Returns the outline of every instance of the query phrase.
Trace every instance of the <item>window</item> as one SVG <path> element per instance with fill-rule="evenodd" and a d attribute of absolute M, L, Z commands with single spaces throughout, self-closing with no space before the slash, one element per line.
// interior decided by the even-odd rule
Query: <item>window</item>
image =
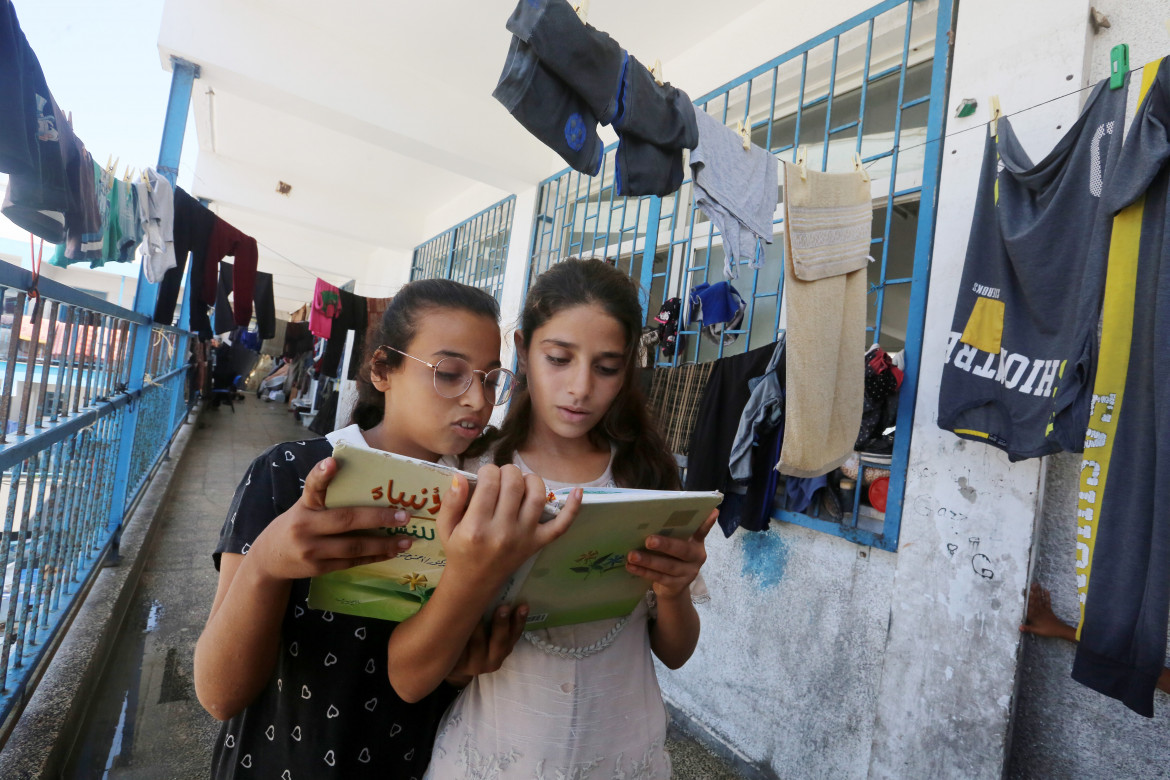
<path fill-rule="evenodd" d="M 442 278 L 455 280 L 484 290 L 500 301 L 514 212 L 515 196 L 511 196 L 415 248 L 413 255 L 410 279 Z"/>
<path fill-rule="evenodd" d="M 857 490 L 857 512 L 850 511 L 843 520 L 776 510 L 775 518 L 892 551 L 897 548 L 924 317 L 945 106 L 946 67 L 952 4 L 933 0 L 888 0 L 698 99 L 696 104 L 731 127 L 739 120 L 749 127 L 754 143 L 791 162 L 803 145 L 809 166 L 821 170 L 848 171 L 857 152 L 871 177 L 874 213 L 867 304 L 868 339 L 892 353 L 904 349 L 906 371 L 899 398 L 892 464 L 869 464 L 890 473 L 885 512 L 868 507 Z M 567 170 L 542 182 L 537 204 L 529 279 L 567 256 L 602 256 L 612 259 L 642 285 L 647 323 L 668 297 L 684 298 L 693 285 L 723 280 L 722 237 L 694 204 L 689 178 L 677 192 L 665 197 L 621 198 L 612 193 L 612 147 L 597 178 Z M 781 209 L 777 209 L 775 242 L 769 246 L 764 267 L 756 271 L 743 264 L 735 285 L 747 302 L 746 316 L 733 344 L 713 344 L 689 329 L 685 346 L 674 355 L 658 356 L 658 366 L 710 361 L 771 343 L 784 326 Z"/>

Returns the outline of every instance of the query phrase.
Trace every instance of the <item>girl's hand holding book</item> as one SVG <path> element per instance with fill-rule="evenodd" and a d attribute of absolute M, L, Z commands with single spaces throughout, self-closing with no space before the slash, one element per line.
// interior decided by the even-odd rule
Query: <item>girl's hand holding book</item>
<path fill-rule="evenodd" d="M 689 588 L 706 559 L 705 538 L 718 518 L 717 508 L 707 518 L 699 528 L 690 538 L 685 540 L 656 535 L 649 536 L 646 541 L 646 550 L 631 551 L 627 556 L 626 570 L 649 581 L 658 601 L 689 597 Z"/>
<path fill-rule="evenodd" d="M 330 457 L 321 461 L 307 477 L 301 497 L 291 508 L 276 518 L 257 538 L 247 556 L 272 580 L 290 580 L 310 577 L 333 571 L 387 560 L 410 548 L 410 537 L 350 533 L 383 527 L 405 525 L 409 518 L 405 512 L 383 507 L 350 507 L 330 509 L 325 508 L 326 488 L 338 469 L 337 461 Z"/>
<path fill-rule="evenodd" d="M 542 523 L 547 496 L 543 480 L 533 474 L 524 475 L 516 466 L 485 465 L 478 472 L 475 490 L 468 502 L 469 486 L 462 476 L 456 475 L 450 488 L 442 499 L 442 508 L 436 520 L 439 536 L 447 555 L 445 579 L 455 573 L 488 587 L 497 588 L 523 563 L 537 551 L 561 535 L 569 528 L 580 506 L 582 493 L 580 489 L 574 490 L 559 513 L 552 519 Z"/>

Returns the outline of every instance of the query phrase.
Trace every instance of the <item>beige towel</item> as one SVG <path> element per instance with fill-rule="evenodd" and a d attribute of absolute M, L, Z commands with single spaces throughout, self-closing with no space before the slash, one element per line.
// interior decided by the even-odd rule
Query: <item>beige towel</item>
<path fill-rule="evenodd" d="M 775 468 L 787 476 L 810 477 L 828 473 L 850 457 L 859 431 L 863 406 L 866 309 L 866 269 L 872 218 L 870 184 L 860 173 L 834 174 L 807 171 L 802 179 L 799 166 L 784 164 L 785 241 L 785 299 L 787 304 L 785 429 L 781 457 Z"/>

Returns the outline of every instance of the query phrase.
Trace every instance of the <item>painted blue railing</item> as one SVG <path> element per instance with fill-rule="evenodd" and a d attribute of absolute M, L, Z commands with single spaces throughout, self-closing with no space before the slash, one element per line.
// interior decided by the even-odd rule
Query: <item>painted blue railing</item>
<path fill-rule="evenodd" d="M 4 512 L 0 554 L 3 588 L 0 610 L 0 722 L 8 724 L 30 695 L 40 671 L 106 556 L 116 551 L 122 524 L 137 503 L 187 414 L 187 334 L 178 329 L 153 324 L 150 318 L 41 277 L 35 298 L 28 293 L 34 279 L 29 271 L 0 262 L 0 372 L 0 505 Z"/>
<path fill-rule="evenodd" d="M 413 253 L 410 279 L 442 278 L 455 280 L 485 290 L 500 302 L 514 214 L 515 198 L 513 194 L 416 247 Z"/>
<path fill-rule="evenodd" d="M 843 520 L 777 510 L 775 518 L 891 551 L 897 549 L 919 367 L 943 133 L 952 2 L 945 0 L 887 0 L 697 99 L 694 103 L 730 126 L 743 121 L 754 143 L 784 160 L 795 161 L 798 147 L 805 147 L 807 164 L 828 171 L 850 171 L 854 152 L 859 154 L 872 180 L 874 217 L 867 308 L 868 337 L 891 353 L 905 349 L 905 376 L 900 392 L 892 464 L 868 463 L 890 472 L 885 512 L 863 505 L 857 490 Z M 677 192 L 662 198 L 617 196 L 612 182 L 616 145 L 606 150 L 601 172 L 593 178 L 568 169 L 541 182 L 531 245 L 529 281 L 552 264 L 569 256 L 607 257 L 641 283 L 647 325 L 666 298 L 685 298 L 691 286 L 723 279 L 722 236 L 695 206 L 689 177 Z M 656 360 L 659 367 L 714 360 L 774 342 L 784 327 L 782 236 L 778 233 L 759 271 L 742 264 L 735 285 L 747 301 L 746 316 L 733 344 L 715 343 L 700 337 L 697 327 L 685 327 L 685 345 Z M 859 483 L 867 465 L 863 455 Z"/>

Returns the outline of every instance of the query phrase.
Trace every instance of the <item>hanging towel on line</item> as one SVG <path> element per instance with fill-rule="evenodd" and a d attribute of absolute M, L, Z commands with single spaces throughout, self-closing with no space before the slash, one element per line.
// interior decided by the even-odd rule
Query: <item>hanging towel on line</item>
<path fill-rule="evenodd" d="M 787 356 L 785 434 L 778 471 L 789 476 L 812 477 L 831 472 L 851 455 L 860 425 L 863 405 L 865 336 L 867 247 L 872 217 L 869 179 L 856 172 L 839 174 L 823 173 L 786 163 L 784 167 L 785 223 L 784 295 L 787 308 Z"/>

